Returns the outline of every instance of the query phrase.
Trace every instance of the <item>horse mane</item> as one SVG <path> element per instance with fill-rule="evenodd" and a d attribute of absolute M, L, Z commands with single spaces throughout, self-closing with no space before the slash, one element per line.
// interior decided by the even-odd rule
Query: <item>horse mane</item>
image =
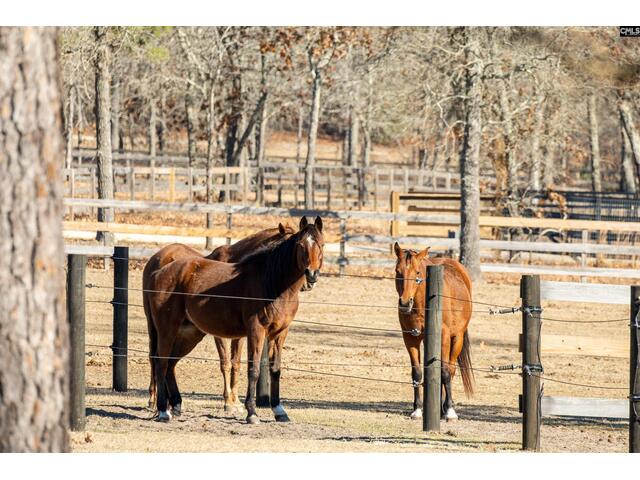
<path fill-rule="evenodd" d="M 320 234 L 316 227 L 310 224 L 302 230 L 279 242 L 274 242 L 266 245 L 254 252 L 246 256 L 234 265 L 236 269 L 250 265 L 257 266 L 259 270 L 263 272 L 263 277 L 267 298 L 276 298 L 291 285 L 284 283 L 292 281 L 291 275 L 292 263 L 295 262 L 294 256 L 295 244 L 311 234 L 317 242 Z"/>

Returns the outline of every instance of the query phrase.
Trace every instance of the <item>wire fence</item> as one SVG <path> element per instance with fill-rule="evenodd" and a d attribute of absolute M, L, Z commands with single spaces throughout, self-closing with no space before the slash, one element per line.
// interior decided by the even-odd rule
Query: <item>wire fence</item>
<path fill-rule="evenodd" d="M 290 300 L 232 295 L 222 295 L 207 293 L 195 293 L 100 285 L 88 282 L 87 288 L 136 291 L 142 293 L 171 294 L 233 300 L 272 302 L 276 301 L 295 302 L 299 304 L 377 309 L 389 309 L 398 310 L 398 305 L 298 300 Z M 281 365 L 283 369 L 307 374 L 338 377 L 377 382 L 417 386 L 422 385 L 422 383 L 404 381 L 300 368 L 300 366 L 354 368 L 413 368 L 408 364 L 340 362 L 305 361 L 297 361 L 292 364 Z M 531 375 L 546 381 L 583 388 L 621 391 L 629 388 L 606 385 L 589 384 L 551 378 L 556 373 L 538 374 L 524 369 L 522 365 L 513 364 L 498 366 L 493 365 L 477 367 L 464 366 L 439 359 L 441 364 L 478 372 L 502 375 Z M 408 330 L 400 329 L 388 329 L 369 326 L 296 319 L 294 323 L 332 328 L 357 330 L 399 335 L 407 334 L 418 337 L 424 332 L 416 328 Z M 514 314 L 522 312 L 522 307 L 503 305 L 440 294 L 441 298 L 486 307 L 488 307 L 487 314 Z M 90 347 L 112 349 L 113 356 L 176 360 L 182 360 L 186 357 L 158 356 L 144 350 L 128 348 L 124 352 L 116 352 L 116 347 L 104 345 L 86 344 Z M 628 322 L 629 318 L 620 318 L 593 320 L 576 320 L 542 316 L 540 321 L 564 323 L 589 324 Z M 425 279 L 421 277 L 409 278 L 390 276 L 351 274 L 330 274 L 326 276 L 364 278 L 380 280 L 414 280 L 420 283 Z M 142 304 L 90 299 L 85 302 L 118 305 L 125 305 L 137 308 L 145 308 Z M 186 360 L 220 362 L 223 360 L 210 357 L 189 356 Z M 460 312 L 466 309 L 440 309 L 441 312 Z M 420 310 L 426 312 L 430 309 L 414 306 L 413 311 Z M 246 365 L 247 361 L 240 362 Z"/>

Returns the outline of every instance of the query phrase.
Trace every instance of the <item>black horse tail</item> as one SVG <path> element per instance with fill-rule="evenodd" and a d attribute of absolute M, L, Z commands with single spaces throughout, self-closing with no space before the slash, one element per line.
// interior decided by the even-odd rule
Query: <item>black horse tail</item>
<path fill-rule="evenodd" d="M 468 331 L 465 330 L 462 349 L 458 358 L 458 363 L 461 373 L 465 394 L 467 398 L 471 397 L 474 393 L 475 376 L 472 367 L 470 347 L 470 341 Z"/>

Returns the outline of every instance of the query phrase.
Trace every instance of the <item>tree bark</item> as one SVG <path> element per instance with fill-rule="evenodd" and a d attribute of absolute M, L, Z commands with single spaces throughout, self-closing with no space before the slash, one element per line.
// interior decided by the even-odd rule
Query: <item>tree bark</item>
<path fill-rule="evenodd" d="M 65 168 L 72 168 L 73 152 L 73 138 L 74 112 L 76 100 L 75 98 L 76 90 L 75 85 L 72 85 L 69 90 L 68 104 L 66 110 L 67 114 L 65 117 L 65 137 L 66 142 L 65 153 Z"/>
<path fill-rule="evenodd" d="M 297 127 L 296 148 L 296 163 L 298 164 L 300 163 L 301 155 L 302 135 L 303 131 L 303 109 L 301 105 L 298 108 L 298 123 Z"/>
<path fill-rule="evenodd" d="M 207 114 L 207 150 L 206 173 L 206 204 L 213 204 L 213 169 L 215 165 L 216 132 L 215 123 L 215 83 L 212 79 L 209 84 Z M 206 214 L 206 225 L 208 229 L 214 228 L 214 214 L 210 212 Z M 209 251 L 215 247 L 212 237 L 207 237 L 205 248 Z"/>
<path fill-rule="evenodd" d="M 150 113 L 148 131 L 148 135 L 149 153 L 150 157 L 155 158 L 157 154 L 157 133 L 156 129 L 157 125 L 157 108 L 155 99 L 151 99 L 150 106 Z"/>
<path fill-rule="evenodd" d="M 122 138 L 120 127 L 120 81 L 117 79 L 113 79 L 111 85 L 112 92 L 111 101 L 111 145 L 114 150 L 123 151 Z"/>
<path fill-rule="evenodd" d="M 316 147 L 316 143 L 319 119 L 321 92 L 321 72 L 316 68 L 311 68 L 312 82 L 312 100 L 309 124 L 307 153 L 305 165 L 304 188 L 304 194 L 305 208 L 309 209 L 313 208 L 313 176 L 315 163 Z"/>
<path fill-rule="evenodd" d="M 621 129 L 620 127 L 621 139 L 621 162 L 622 166 L 621 185 L 623 191 L 634 194 L 637 192 L 636 181 L 634 169 L 632 147 L 624 127 L 624 121 L 621 114 L 620 117 L 620 121 Z"/>
<path fill-rule="evenodd" d="M 357 153 L 359 141 L 359 129 L 360 129 L 358 116 L 357 115 L 353 108 L 351 110 L 349 132 L 348 159 L 348 166 L 357 166 Z"/>
<path fill-rule="evenodd" d="M 479 221 L 480 205 L 479 172 L 480 148 L 482 137 L 482 119 L 481 115 L 482 93 L 482 86 L 481 82 L 482 68 L 479 53 L 479 42 L 480 28 L 464 27 L 465 43 L 465 122 L 463 144 L 460 161 L 461 169 L 461 221 L 460 244 L 460 260 L 467 269 L 472 279 L 476 280 L 481 277 L 480 262 L 480 246 Z"/>
<path fill-rule="evenodd" d="M 589 130 L 590 132 L 591 158 L 592 182 L 592 188 L 594 192 L 602 192 L 601 175 L 601 159 L 599 145 L 598 125 L 596 99 L 595 93 L 592 92 L 589 96 L 588 101 Z"/>
<path fill-rule="evenodd" d="M 196 165 L 196 153 L 197 153 L 195 132 L 196 116 L 194 107 L 193 90 L 193 75 L 190 71 L 189 76 L 189 80 L 187 83 L 185 98 L 185 104 L 187 127 L 188 157 L 189 164 L 193 169 Z"/>
<path fill-rule="evenodd" d="M 98 199 L 114 199 L 111 135 L 110 80 L 109 68 L 110 64 L 110 47 L 107 37 L 108 27 L 95 27 L 94 32 L 96 44 L 95 73 L 95 100 L 96 122 L 97 157 Z M 114 222 L 114 212 L 112 208 L 98 208 L 98 222 Z M 109 232 L 98 232 L 97 239 L 108 246 L 113 245 L 113 234 Z"/>
<path fill-rule="evenodd" d="M 537 106 L 535 114 L 535 121 L 531 139 L 531 186 L 534 191 L 541 191 L 542 158 L 542 152 L 540 144 L 540 140 L 543 130 L 545 109 L 544 94 L 538 92 Z"/>
<path fill-rule="evenodd" d="M 161 92 L 159 119 L 158 124 L 158 147 L 161 154 L 163 154 L 165 150 L 165 142 L 166 120 L 165 112 L 166 108 L 166 93 L 163 88 L 162 94 Z"/>
<path fill-rule="evenodd" d="M 631 148 L 635 162 L 637 171 L 640 172 L 640 134 L 637 129 L 633 116 L 630 102 L 631 102 L 630 96 L 627 92 L 623 92 L 620 97 L 619 104 L 619 109 L 623 120 L 625 131 L 631 144 Z"/>
<path fill-rule="evenodd" d="M 56 29 L 1 27 L 0 32 L 0 122 L 1 126 L 0 144 L 0 283 L 3 287 L 0 305 L 0 452 L 64 452 L 69 450 L 68 426 L 69 422 L 68 329 L 65 312 L 64 269 L 62 230 L 62 184 L 59 172 L 64 153 L 61 113 L 62 109 L 56 53 Z"/>

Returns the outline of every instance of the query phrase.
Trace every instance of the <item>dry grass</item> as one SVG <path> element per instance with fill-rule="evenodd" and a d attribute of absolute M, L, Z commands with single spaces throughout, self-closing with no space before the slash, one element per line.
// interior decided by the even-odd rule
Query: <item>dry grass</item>
<path fill-rule="evenodd" d="M 442 423 L 442 434 L 424 435 L 420 423 L 409 419 L 412 397 L 411 386 L 321 375 L 313 371 L 349 374 L 370 378 L 410 381 L 408 358 L 400 337 L 393 333 L 343 330 L 294 322 L 285 347 L 283 365 L 308 371 L 283 371 L 282 398 L 293 422 L 278 425 L 267 408 L 259 411 L 263 424 L 256 426 L 245 425 L 242 416 L 225 414 L 222 409 L 222 385 L 213 338 L 207 337 L 194 351 L 191 357 L 207 357 L 212 361 L 183 360 L 178 367 L 178 378 L 184 398 L 184 414 L 167 425 L 155 422 L 146 408 L 149 367 L 143 352 L 129 360 L 129 393 L 112 393 L 110 349 L 87 345 L 87 433 L 73 434 L 73 450 L 80 452 L 133 451 L 191 452 L 208 451 L 330 452 L 359 451 L 433 452 L 440 451 L 519 451 L 521 439 L 521 419 L 517 408 L 522 379 L 517 375 L 500 375 L 480 371 L 476 373 L 476 397 L 465 399 L 458 375 L 454 381 L 454 394 L 460 419 L 457 423 Z M 359 325 L 398 330 L 396 311 L 372 305 L 396 305 L 396 294 L 391 280 L 324 277 L 313 291 L 302 294 L 302 300 L 325 301 L 326 305 L 302 304 L 297 319 Z M 546 418 L 542 430 L 543 451 L 616 452 L 627 451 L 627 422 L 587 421 Z M 517 343 L 521 320 L 518 315 L 488 316 L 486 307 L 477 306 L 470 328 L 474 367 L 520 362 Z M 551 356 L 543 358 L 546 374 L 552 379 L 627 387 L 628 365 L 626 360 L 590 357 Z M 589 319 L 622 318 L 628 314 L 626 307 L 552 303 L 545 305 L 548 317 Z M 111 342 L 111 307 L 104 303 L 87 303 L 87 344 L 108 346 Z M 591 335 L 605 340 L 612 335 L 629 335 L 626 323 L 587 325 L 546 323 L 543 333 Z M 518 286 L 501 282 L 476 284 L 474 300 L 510 305 L 518 305 Z M 548 382 L 544 384 L 545 395 L 612 396 L 625 397 L 626 391 L 609 392 Z M 147 351 L 146 322 L 141 308 L 131 307 L 129 347 Z M 87 281 L 111 286 L 112 274 L 90 269 Z M 90 289 L 87 299 L 109 301 L 112 295 L 109 289 Z M 372 308 L 338 307 L 327 303 L 367 303 Z M 140 286 L 140 271 L 132 271 L 129 286 Z M 131 291 L 130 303 L 141 304 L 140 292 Z M 351 367 L 327 366 L 320 363 L 345 363 Z M 242 372 L 241 393 L 245 388 L 246 372 Z M 380 365 L 370 368 L 356 364 Z"/>

